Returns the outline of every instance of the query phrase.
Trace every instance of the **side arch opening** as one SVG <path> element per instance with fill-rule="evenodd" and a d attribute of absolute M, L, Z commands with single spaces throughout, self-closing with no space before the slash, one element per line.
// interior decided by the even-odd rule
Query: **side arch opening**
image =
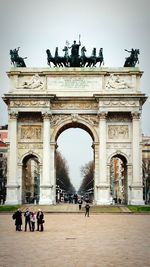
<path fill-rule="evenodd" d="M 37 203 L 39 202 L 40 190 L 40 167 L 38 157 L 32 154 L 29 154 L 23 158 L 22 165 L 22 203 L 24 204 Z"/>
<path fill-rule="evenodd" d="M 121 154 L 117 154 L 113 156 L 110 161 L 110 192 L 112 200 L 112 204 L 127 204 L 128 202 L 127 182 L 127 162 L 126 158 L 122 155 Z"/>

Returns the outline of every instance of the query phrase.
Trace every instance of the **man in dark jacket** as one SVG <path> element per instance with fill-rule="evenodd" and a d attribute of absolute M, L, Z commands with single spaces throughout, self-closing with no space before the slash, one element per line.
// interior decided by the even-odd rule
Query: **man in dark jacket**
<path fill-rule="evenodd" d="M 25 214 L 24 212 L 25 220 L 25 231 L 27 231 L 27 223 L 29 225 L 29 229 L 31 232 L 31 222 L 30 217 L 31 219 L 31 214 L 28 208 L 27 207 Z"/>

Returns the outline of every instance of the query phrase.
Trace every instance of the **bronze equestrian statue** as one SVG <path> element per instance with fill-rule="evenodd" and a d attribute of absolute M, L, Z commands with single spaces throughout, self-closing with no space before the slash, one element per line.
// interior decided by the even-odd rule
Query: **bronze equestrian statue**
<path fill-rule="evenodd" d="M 128 49 L 123 49 L 126 51 L 131 54 L 130 55 L 130 56 L 125 59 L 124 67 L 135 67 L 136 63 L 138 62 L 139 64 L 138 54 L 139 56 L 140 52 L 139 49 L 133 49 L 132 47 L 131 51 L 126 50 Z"/>
<path fill-rule="evenodd" d="M 24 59 L 28 58 L 26 57 L 23 58 L 19 56 L 18 52 L 20 48 L 19 46 L 16 50 L 16 47 L 14 50 L 10 50 L 11 61 L 11 65 L 12 64 L 16 67 L 26 67 L 26 65 L 24 61 Z"/>

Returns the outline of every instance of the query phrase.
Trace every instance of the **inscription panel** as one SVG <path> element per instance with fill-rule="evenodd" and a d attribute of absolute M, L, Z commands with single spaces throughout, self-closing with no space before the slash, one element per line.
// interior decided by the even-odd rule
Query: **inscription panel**
<path fill-rule="evenodd" d="M 81 76 L 75 77 L 73 76 L 69 77 L 66 76 L 62 77 L 48 77 L 47 80 L 47 90 L 50 91 L 63 91 L 63 90 L 67 91 L 71 90 L 74 91 L 78 90 L 82 91 L 83 89 L 87 91 L 92 90 L 92 92 L 96 91 L 96 92 L 102 89 L 102 78 L 100 77 L 89 77 Z"/>

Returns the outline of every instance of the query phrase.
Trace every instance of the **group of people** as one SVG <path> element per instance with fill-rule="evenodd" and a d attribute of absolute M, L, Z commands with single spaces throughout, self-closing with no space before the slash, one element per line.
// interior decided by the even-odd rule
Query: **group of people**
<path fill-rule="evenodd" d="M 25 212 L 24 211 L 25 225 L 24 231 L 26 232 L 28 227 L 30 231 L 34 232 L 36 224 L 37 224 L 37 228 L 36 231 L 44 231 L 44 229 L 43 225 L 45 221 L 44 220 L 44 214 L 40 208 L 37 213 L 33 212 L 32 212 L 27 208 Z M 16 231 L 22 231 L 23 218 L 22 217 L 22 212 L 19 208 L 13 215 L 12 217 L 15 221 Z"/>

